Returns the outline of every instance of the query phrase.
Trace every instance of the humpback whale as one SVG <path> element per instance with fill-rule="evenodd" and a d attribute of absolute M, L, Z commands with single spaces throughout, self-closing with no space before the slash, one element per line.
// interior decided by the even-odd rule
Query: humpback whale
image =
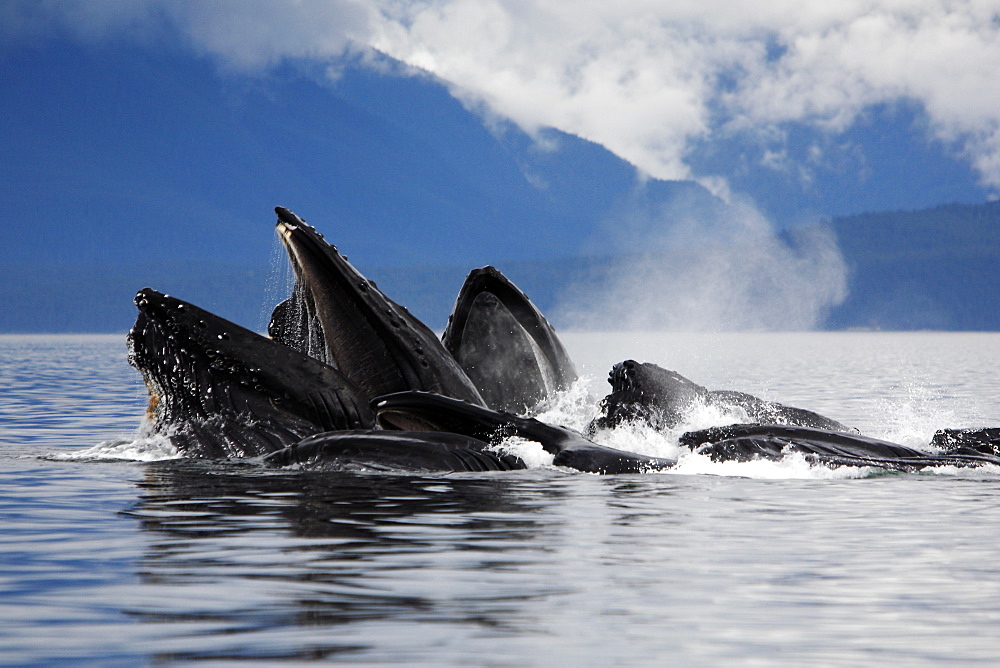
<path fill-rule="evenodd" d="M 139 315 L 127 338 L 129 363 L 140 371 L 150 392 L 149 415 L 154 433 L 166 436 L 185 456 L 211 458 L 255 456 L 276 451 L 315 433 L 336 429 L 362 429 L 374 426 L 374 415 L 359 389 L 335 369 L 286 346 L 259 335 L 182 300 L 145 288 L 135 295 Z"/>
<path fill-rule="evenodd" d="M 944 429 L 936 432 L 932 439 L 932 445 L 943 448 L 967 447 L 987 455 L 1000 455 L 1000 427 L 987 428 Z"/>
<path fill-rule="evenodd" d="M 695 383 L 674 371 L 670 371 L 651 363 L 639 363 L 633 360 L 626 360 L 615 365 L 608 376 L 613 390 L 600 403 L 601 414 L 591 422 L 588 431 L 592 434 L 601 429 L 611 428 L 629 421 L 644 421 L 656 430 L 664 430 L 676 426 L 694 403 L 698 402 L 724 409 L 743 409 L 751 422 L 763 424 L 788 424 L 837 431 L 853 431 L 842 423 L 810 411 L 763 400 L 750 394 L 736 391 L 713 391 Z"/>
<path fill-rule="evenodd" d="M 803 454 L 811 463 L 829 466 L 861 466 L 908 472 L 939 466 L 973 467 L 988 464 L 1000 465 L 1000 457 L 961 446 L 932 453 L 854 433 L 784 424 L 739 424 L 684 433 L 679 440 L 680 445 L 718 461 L 778 460 L 792 454 Z M 495 411 L 426 393 L 404 392 L 376 399 L 373 403 L 377 423 L 384 429 L 425 430 L 456 433 L 493 442 L 512 435 L 540 443 L 545 450 L 555 456 L 553 464 L 592 473 L 611 474 L 656 472 L 674 467 L 676 460 L 639 455 L 596 444 L 572 429 L 544 423 L 538 420 Z"/>
<path fill-rule="evenodd" d="M 359 387 L 368 399 L 385 394 L 408 390 L 429 391 L 483 405 L 483 399 L 470 379 L 430 329 L 405 309 L 391 300 L 359 272 L 311 226 L 286 208 L 276 207 L 278 218 L 276 228 L 287 251 L 297 279 L 293 295 L 276 308 L 268 329 L 272 338 L 332 365 Z"/>
<path fill-rule="evenodd" d="M 579 433 L 566 427 L 551 425 L 534 419 L 472 405 L 466 402 L 428 393 L 409 391 L 381 397 L 373 402 L 377 423 L 383 429 L 456 433 L 489 442 L 496 442 L 512 435 L 540 443 L 546 452 L 554 455 L 554 464 L 586 472 L 603 474 L 642 473 L 667 469 L 674 465 L 676 461 L 627 452 L 594 443 Z"/>
<path fill-rule="evenodd" d="M 321 235 L 290 211 L 279 207 L 277 228 L 297 276 L 293 294 L 274 309 L 268 339 L 184 301 L 144 288 L 134 298 L 140 314 L 128 336 L 129 362 L 140 371 L 150 391 L 149 424 L 153 432 L 169 439 L 185 456 L 206 458 L 251 457 L 266 465 L 344 470 L 439 471 L 487 471 L 525 468 L 525 461 L 496 447 L 508 436 L 539 442 L 557 465 L 600 474 L 638 473 L 671 469 L 676 460 L 640 455 L 597 444 L 577 431 L 519 415 L 573 382 L 577 372 L 552 328 L 522 292 L 492 266 L 472 271 L 463 286 L 442 340 L 353 268 Z M 813 412 L 767 401 L 742 392 L 712 391 L 657 365 L 625 360 L 610 371 L 611 392 L 601 403 L 601 415 L 591 422 L 589 433 L 630 420 L 643 420 L 660 430 L 676 426 L 694 402 L 743 411 L 751 423 L 685 433 L 678 444 L 718 460 L 778 459 L 796 453 L 817 464 L 877 467 L 897 471 L 917 471 L 927 467 L 1000 465 L 1000 428 L 941 430 L 935 435 L 929 452 L 862 436 L 836 421 Z"/>
<path fill-rule="evenodd" d="M 418 431 L 414 432 L 394 431 L 340 431 L 316 434 L 282 450 L 267 455 L 261 460 L 265 465 L 276 467 L 295 465 L 313 470 L 377 470 L 414 473 L 418 472 L 501 471 L 527 468 L 519 457 L 494 451 L 490 444 L 481 440 L 459 434 Z"/>
<path fill-rule="evenodd" d="M 370 408 L 360 390 L 336 369 L 284 345 L 261 336 L 188 303 L 147 288 L 135 295 L 140 314 L 128 336 L 129 362 L 142 373 L 150 392 L 150 415 L 153 432 L 168 437 L 185 456 L 209 458 L 262 456 L 264 465 L 344 470 L 367 469 L 416 472 L 513 470 L 526 467 L 518 457 L 499 451 L 495 446 L 509 435 L 535 441 L 554 456 L 553 464 L 601 475 L 669 470 L 676 461 L 627 452 L 594 443 L 574 430 L 432 393 L 407 391 L 376 398 Z M 933 466 L 968 467 L 1000 463 L 995 445 L 1000 429 L 942 430 L 934 439 L 944 449 L 931 453 L 851 433 L 791 425 L 751 424 L 715 428 L 682 434 L 679 444 L 718 460 L 778 459 L 797 452 L 813 463 L 835 466 L 866 466 L 898 471 L 914 471 Z"/>
<path fill-rule="evenodd" d="M 557 391 L 567 389 L 577 378 L 576 369 L 552 327 L 522 291 L 493 266 L 488 266 L 470 271 L 460 291 L 442 338 L 444 346 L 453 356 L 475 385 L 488 407 L 497 410 L 524 414 Z"/>
<path fill-rule="evenodd" d="M 739 424 L 684 433 L 679 440 L 680 444 L 717 461 L 749 461 L 755 459 L 769 459 L 776 460 L 793 453 L 803 454 L 809 462 L 834 466 L 870 466 L 889 470 L 910 472 L 936 466 L 974 467 L 986 464 L 1000 465 L 1000 456 L 985 453 L 966 446 L 958 446 L 932 453 L 889 442 L 863 436 L 859 434 L 789 425 Z"/>

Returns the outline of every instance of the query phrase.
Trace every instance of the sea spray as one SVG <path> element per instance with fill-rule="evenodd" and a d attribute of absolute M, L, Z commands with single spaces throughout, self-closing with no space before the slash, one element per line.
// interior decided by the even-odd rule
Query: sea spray
<path fill-rule="evenodd" d="M 662 210 L 659 217 L 636 229 L 625 220 L 611 236 L 629 234 L 628 243 L 610 242 L 608 246 L 622 248 L 595 276 L 565 288 L 553 319 L 579 329 L 655 330 L 703 332 L 724 331 L 803 331 L 822 326 L 829 310 L 847 298 L 847 270 L 834 233 L 820 223 L 779 234 L 762 214 L 747 202 L 736 202 L 715 210 L 686 211 L 682 203 Z"/>

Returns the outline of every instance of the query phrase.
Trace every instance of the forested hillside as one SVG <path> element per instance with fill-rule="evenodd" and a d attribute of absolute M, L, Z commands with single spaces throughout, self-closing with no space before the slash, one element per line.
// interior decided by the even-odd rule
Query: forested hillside
<path fill-rule="evenodd" d="M 873 213 L 836 219 L 832 222 L 850 272 L 850 295 L 831 315 L 827 325 L 834 329 L 858 327 L 898 329 L 999 330 L 1000 324 L 1000 202 L 978 205 L 947 205 L 921 211 Z"/>
<path fill-rule="evenodd" d="M 1000 330 L 1000 202 L 977 205 L 949 205 L 918 211 L 873 213 L 831 220 L 848 269 L 848 297 L 830 312 L 824 327 L 831 329 L 867 328 L 889 330 Z M 137 289 L 147 285 L 170 292 L 252 328 L 264 328 L 271 308 L 286 288 L 273 285 L 281 270 L 232 262 L 166 262 L 137 266 L 61 266 L 57 272 L 45 265 L 7 265 L 0 267 L 0 332 L 125 332 L 136 314 L 131 299 Z M 387 293 L 436 328 L 443 328 L 463 278 L 472 267 L 455 264 L 412 267 L 361 266 Z M 497 259 L 496 264 L 546 312 L 553 312 L 566 287 L 601 275 L 603 268 L 615 258 L 594 256 L 540 261 Z"/>

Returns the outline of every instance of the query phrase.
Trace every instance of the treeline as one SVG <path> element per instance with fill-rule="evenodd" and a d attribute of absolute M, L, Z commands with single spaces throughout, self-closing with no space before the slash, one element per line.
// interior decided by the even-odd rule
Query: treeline
<path fill-rule="evenodd" d="M 925 210 L 873 213 L 830 220 L 849 271 L 849 296 L 828 314 L 826 329 L 914 330 L 921 329 L 1000 331 L 1000 201 L 977 205 L 947 205 Z M 252 329 L 264 329 L 272 306 L 288 293 L 288 285 L 276 270 L 234 262 L 208 264 L 194 261 L 126 266 L 85 266 L 7 265 L 0 268 L 0 333 L 125 332 L 134 320 L 136 312 L 131 300 L 136 290 L 146 285 L 193 302 Z M 436 329 L 443 328 L 465 275 L 472 267 L 455 265 L 422 267 L 361 267 L 384 291 Z M 565 287 L 600 274 L 608 258 L 595 257 L 497 263 L 544 312 L 551 312 Z"/>
<path fill-rule="evenodd" d="M 1000 201 L 976 205 L 951 204 L 924 210 L 872 213 L 831 220 L 849 271 L 850 293 L 846 300 L 830 314 L 827 324 L 830 329 L 867 328 L 890 330 L 933 329 L 946 330 L 1000 330 Z"/>

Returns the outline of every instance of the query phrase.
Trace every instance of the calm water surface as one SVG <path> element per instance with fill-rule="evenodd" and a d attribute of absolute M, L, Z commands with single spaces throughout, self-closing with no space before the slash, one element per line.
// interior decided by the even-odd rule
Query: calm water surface
<path fill-rule="evenodd" d="M 959 663 L 993 665 L 1000 657 L 1000 470 L 984 469 L 914 475 L 811 468 L 801 463 L 720 465 L 684 460 L 677 474 L 597 477 L 543 466 L 520 472 L 421 476 L 263 471 L 249 464 L 169 460 L 170 450 L 135 436 L 147 399 L 137 374 L 126 365 L 123 337 L 7 337 L 0 343 L 0 664 L 150 664 L 195 662 L 336 660 L 347 662 L 450 664 L 816 664 L 831 665 Z M 877 435 L 919 446 L 940 426 L 1000 425 L 1000 334 L 567 335 L 564 340 L 588 379 L 549 415 L 573 425 L 589 419 L 611 363 L 628 357 L 660 363 L 712 388 L 733 388 L 813 409 Z M 634 449 L 677 454 L 669 439 L 627 430 L 609 437 Z M 690 427 L 726 417 L 693 414 Z"/>

